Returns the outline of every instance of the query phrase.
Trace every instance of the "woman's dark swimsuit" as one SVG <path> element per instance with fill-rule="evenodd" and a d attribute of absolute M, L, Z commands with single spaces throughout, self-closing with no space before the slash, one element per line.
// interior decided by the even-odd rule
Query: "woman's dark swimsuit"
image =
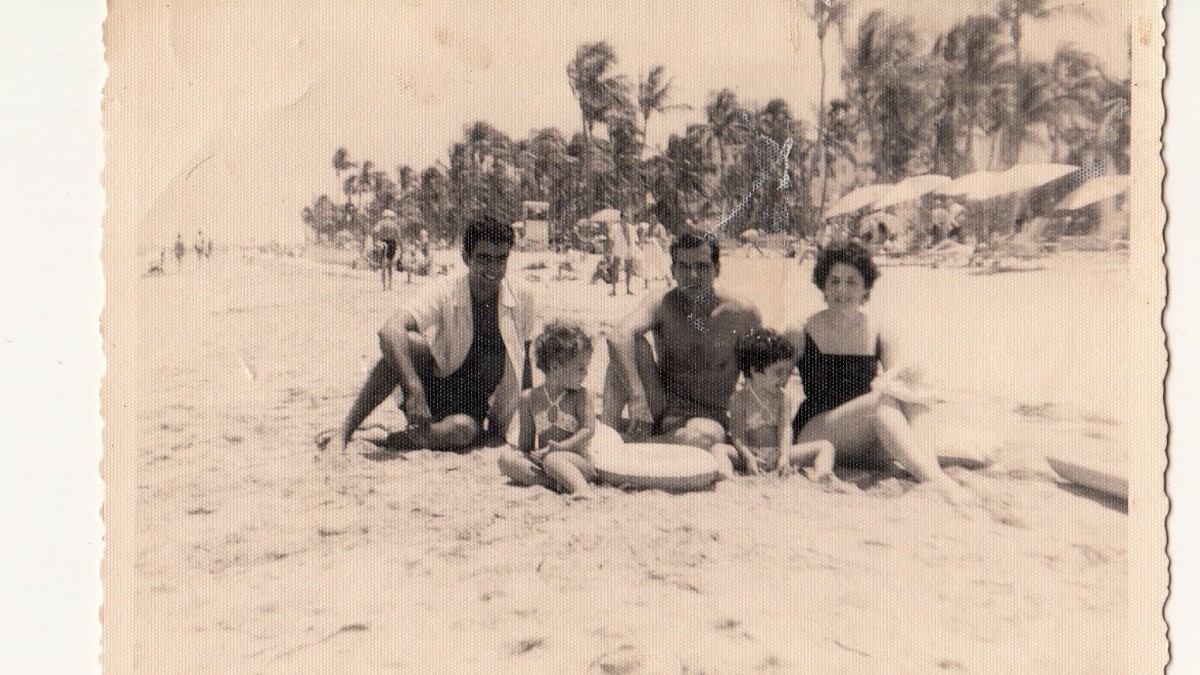
<path fill-rule="evenodd" d="M 805 396 L 792 423 L 794 437 L 798 435 L 805 425 L 815 417 L 869 392 L 877 373 L 880 354 L 880 342 L 877 336 L 874 354 L 861 355 L 823 354 L 811 336 L 806 331 L 804 351 L 799 363 L 799 371 Z"/>

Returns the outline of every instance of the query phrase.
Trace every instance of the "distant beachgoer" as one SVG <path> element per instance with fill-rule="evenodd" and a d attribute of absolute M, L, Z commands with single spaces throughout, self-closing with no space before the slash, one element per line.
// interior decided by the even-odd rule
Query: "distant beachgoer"
<path fill-rule="evenodd" d="M 719 249 L 713 236 L 687 231 L 671 244 L 672 272 L 677 286 L 661 295 L 656 294 L 631 313 L 609 337 L 612 358 L 606 375 L 602 421 L 624 433 L 630 440 L 640 440 L 653 433 L 655 441 L 692 445 L 706 449 L 725 439 L 726 405 L 737 384 L 739 374 L 735 351 L 737 340 L 762 323 L 755 307 L 715 291 L 713 284 L 720 272 Z M 627 402 L 629 410 L 628 423 L 619 418 Z M 653 334 L 654 350 L 646 337 L 647 332 Z"/>
<path fill-rule="evenodd" d="M 919 403 L 911 403 L 890 393 L 884 383 L 893 382 L 898 388 L 918 376 L 916 367 L 898 367 L 892 341 L 881 334 L 872 318 L 862 309 L 879 274 L 868 249 L 852 243 L 823 249 L 814 267 L 813 282 L 823 293 L 828 308 L 811 315 L 801 329 L 787 334 L 800 355 L 799 370 L 805 397 L 792 422 L 796 442 L 829 441 L 835 446 L 839 461 L 857 463 L 892 459 L 922 482 L 930 481 L 950 504 L 964 504 L 973 497 L 969 491 L 942 471 L 936 455 L 916 441 L 910 423 L 914 417 L 928 409 Z M 882 366 L 884 378 L 877 381 Z"/>
<path fill-rule="evenodd" d="M 629 256 L 629 244 L 622 217 L 621 219 L 608 221 L 606 225 L 605 258 L 610 270 L 609 275 L 609 280 L 612 285 L 611 295 L 616 296 L 620 274 L 623 268 L 627 269 L 624 262 Z"/>
<path fill-rule="evenodd" d="M 198 231 L 196 239 L 193 246 L 197 260 L 204 258 L 205 248 L 205 239 L 202 231 Z"/>
<path fill-rule="evenodd" d="M 517 449 L 506 447 L 500 453 L 498 462 L 501 472 L 519 485 L 539 485 L 560 490 L 577 498 L 587 497 L 591 491 L 590 485 L 597 477 L 589 447 L 595 431 L 596 417 L 594 395 L 582 386 L 593 351 L 591 340 L 580 327 L 561 323 L 549 324 L 532 346 L 536 366 L 545 374 L 544 384 L 522 393 L 518 406 L 519 438 Z"/>
<path fill-rule="evenodd" d="M 381 279 L 383 290 L 391 290 L 393 283 L 393 275 L 399 253 L 400 231 L 394 212 L 390 210 L 384 210 L 372 234 L 379 248 Z"/>
<path fill-rule="evenodd" d="M 665 253 L 671 241 L 671 236 L 666 227 L 660 222 L 657 220 L 650 230 L 651 235 L 660 245 Z"/>
<path fill-rule="evenodd" d="M 401 258 L 400 267 L 406 274 L 406 283 L 411 284 L 413 274 L 415 273 L 421 276 L 425 276 L 429 274 L 430 265 L 428 256 L 426 252 L 422 250 L 418 244 L 413 243 L 404 247 L 404 252 Z"/>
<path fill-rule="evenodd" d="M 143 274 L 143 276 L 151 276 L 163 274 L 165 270 L 166 249 L 160 249 L 160 255 L 156 263 L 151 263 L 148 268 Z"/>
<path fill-rule="evenodd" d="M 211 259 L 211 257 L 213 252 L 214 244 L 213 240 L 210 236 L 205 243 L 205 259 Z"/>
<path fill-rule="evenodd" d="M 177 233 L 177 238 L 174 245 L 174 253 L 177 263 L 177 268 L 181 267 L 183 258 L 186 252 L 186 246 L 182 239 L 182 235 Z"/>
<path fill-rule="evenodd" d="M 669 281 L 670 276 L 670 260 L 666 250 L 666 230 L 659 224 L 653 227 L 647 227 L 644 223 L 639 226 L 639 230 L 642 253 L 641 257 L 644 277 L 648 286 L 651 281 Z"/>
<path fill-rule="evenodd" d="M 392 448 L 465 449 L 493 439 L 502 440 L 516 410 L 530 337 L 536 330 L 537 318 L 530 294 L 506 280 L 508 259 L 515 237 L 512 228 L 488 216 L 470 222 L 463 232 L 462 255 L 466 272 L 427 284 L 420 294 L 406 298 L 402 307 L 389 319 L 379 333 L 382 356 L 371 371 L 340 429 L 321 434 L 316 441 L 328 451 L 342 453 L 360 424 L 399 386 L 408 428 L 386 436 L 385 445 Z"/>
<path fill-rule="evenodd" d="M 623 220 L 623 227 L 626 245 L 626 256 L 624 262 L 626 293 L 632 295 L 632 280 L 634 276 L 644 276 L 644 268 L 641 244 L 636 225 L 631 221 Z M 649 287 L 647 282 L 643 287 Z"/>

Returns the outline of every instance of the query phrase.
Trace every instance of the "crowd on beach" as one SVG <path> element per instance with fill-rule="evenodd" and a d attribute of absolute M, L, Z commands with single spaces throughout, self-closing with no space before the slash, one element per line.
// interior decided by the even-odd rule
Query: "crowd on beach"
<path fill-rule="evenodd" d="M 394 271 L 405 271 L 407 284 L 411 284 L 413 273 L 424 276 L 429 274 L 431 265 L 430 249 L 431 243 L 428 230 L 422 227 L 410 236 L 406 236 L 395 212 L 389 209 L 382 212 L 366 243 L 366 250 L 370 251 L 372 262 L 380 271 L 382 290 L 390 290 L 393 286 Z"/>
<path fill-rule="evenodd" d="M 340 427 L 318 435 L 317 443 L 327 456 L 342 455 L 352 443 L 371 443 L 390 450 L 419 449 L 459 451 L 482 446 L 500 447 L 499 471 L 517 485 L 542 485 L 583 499 L 599 479 L 591 449 L 600 424 L 612 428 L 626 441 L 688 445 L 711 453 L 723 480 L 742 474 L 799 473 L 835 492 L 856 489 L 835 476 L 834 466 L 883 467 L 896 464 L 956 506 L 974 500 L 974 494 L 943 471 L 934 452 L 918 443 L 910 424 L 934 402 L 919 386 L 920 368 L 900 362 L 892 340 L 863 308 L 879 275 L 870 251 L 857 241 L 832 243 L 818 251 L 812 280 L 827 304 L 798 327 L 765 327 L 755 305 L 727 295 L 713 287 L 721 268 L 721 249 L 711 234 L 689 229 L 670 240 L 661 226 L 643 229 L 620 218 L 608 227 L 603 265 L 615 296 L 622 271 L 627 293 L 633 293 L 630 278 L 640 273 L 648 286 L 654 268 L 675 281 L 664 293 L 650 293 L 607 338 L 610 358 L 600 398 L 583 385 L 595 346 L 582 327 L 552 318 L 545 322 L 527 289 L 508 278 L 508 259 L 516 241 L 513 228 L 486 215 L 469 223 L 462 234 L 461 253 L 466 269 L 424 286 L 385 322 L 378 335 L 381 352 Z M 396 391 L 407 421 L 403 430 L 359 429 L 368 416 Z M 798 368 L 805 399 L 797 406 L 784 387 Z M 519 424 L 515 448 L 507 441 L 514 416 Z M 545 375 L 540 385 L 532 387 L 531 365 Z"/>
<path fill-rule="evenodd" d="M 202 230 L 197 232 L 197 234 L 190 247 L 198 261 L 211 259 L 214 248 L 214 243 L 211 237 L 206 237 Z M 182 268 L 184 258 L 188 255 L 189 246 L 185 242 L 181 233 L 177 233 L 176 239 L 170 247 L 170 251 L 175 261 L 174 267 L 177 271 Z M 155 275 L 165 273 L 167 268 L 168 248 L 162 248 L 157 261 L 151 261 L 144 272 L 145 275 Z"/>
<path fill-rule="evenodd" d="M 620 280 L 624 280 L 626 294 L 634 295 L 633 277 L 641 277 L 645 289 L 653 282 L 670 283 L 670 261 L 666 252 L 672 240 L 665 226 L 658 222 L 652 226 L 645 222 L 634 223 L 623 214 L 619 218 L 606 221 L 602 239 L 602 257 L 592 275 L 591 284 L 600 281 L 612 285 L 611 295 L 618 295 Z"/>

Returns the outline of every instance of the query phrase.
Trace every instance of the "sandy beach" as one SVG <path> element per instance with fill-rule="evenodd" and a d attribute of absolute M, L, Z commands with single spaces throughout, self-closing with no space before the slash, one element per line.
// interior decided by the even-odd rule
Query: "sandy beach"
<path fill-rule="evenodd" d="M 138 401 L 136 614 L 146 623 L 134 648 L 140 673 L 446 672 L 579 673 L 1094 673 L 1127 672 L 1129 633 L 1127 519 L 1122 505 L 1058 483 L 1043 457 L 1051 453 L 1085 461 L 1127 461 L 1130 291 L 1125 258 L 1109 253 L 1064 253 L 1046 259 L 1044 270 L 975 276 L 962 269 L 884 267 L 870 306 L 901 337 L 905 353 L 956 399 L 963 424 L 989 430 L 1002 439 L 994 466 L 957 474 L 1012 518 L 961 518 L 931 491 L 894 476 L 872 483 L 863 494 L 831 495 L 801 478 L 746 477 L 712 491 L 680 495 L 601 488 L 591 502 L 572 502 L 544 489 L 509 486 L 497 470 L 495 449 L 464 454 L 367 452 L 314 462 L 313 434 L 339 423 L 378 352 L 375 332 L 412 286 L 381 293 L 376 274 L 299 259 L 219 253 L 210 261 L 185 260 L 182 270 L 138 281 Z M 738 254 L 725 259 L 719 286 L 756 299 L 769 326 L 794 324 L 821 306 L 808 263 Z M 637 302 L 586 280 L 550 282 L 553 270 L 522 269 L 550 254 L 514 254 L 509 277 L 534 277 L 547 317 L 574 317 L 598 337 Z M 607 353 L 598 350 L 587 384 L 599 392 Z M 389 403 L 368 422 L 401 425 L 403 416 Z M 455 253 L 442 251 L 438 261 L 453 265 Z"/>

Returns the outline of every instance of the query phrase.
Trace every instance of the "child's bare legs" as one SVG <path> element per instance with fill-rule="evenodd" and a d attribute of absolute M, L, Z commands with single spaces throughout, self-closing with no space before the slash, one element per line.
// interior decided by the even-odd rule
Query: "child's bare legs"
<path fill-rule="evenodd" d="M 540 485 L 549 489 L 555 489 L 554 480 L 547 475 L 545 471 L 532 462 L 527 455 L 509 446 L 501 449 L 498 459 L 498 465 L 501 473 L 518 485 L 527 486 Z"/>
<path fill-rule="evenodd" d="M 823 486 L 829 491 L 843 493 L 857 490 L 856 486 L 844 482 L 837 478 L 833 471 L 836 457 L 835 445 L 826 440 L 816 440 L 796 444 L 789 449 L 787 456 L 780 460 L 781 470 L 786 471 L 801 467 L 808 479 Z"/>
<path fill-rule="evenodd" d="M 562 491 L 577 498 L 585 498 L 590 496 L 591 489 L 590 481 L 596 480 L 597 476 L 595 468 L 582 456 L 574 452 L 564 451 L 547 453 L 543 461 L 543 467 L 545 474 L 551 478 Z"/>
<path fill-rule="evenodd" d="M 822 476 L 832 475 L 836 454 L 835 446 L 827 440 L 814 440 L 793 445 L 789 450 L 787 456 L 780 459 L 780 466 L 783 467 L 785 462 L 791 466 L 797 468 L 812 465 L 804 473 L 814 480 Z"/>

